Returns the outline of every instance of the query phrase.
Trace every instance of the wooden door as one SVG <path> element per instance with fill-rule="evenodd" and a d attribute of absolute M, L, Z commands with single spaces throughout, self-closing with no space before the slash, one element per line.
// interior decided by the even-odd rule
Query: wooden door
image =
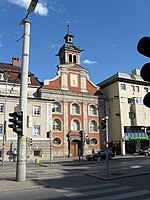
<path fill-rule="evenodd" d="M 77 157 L 78 155 L 78 143 L 76 142 L 71 142 L 71 154 L 73 157 Z"/>

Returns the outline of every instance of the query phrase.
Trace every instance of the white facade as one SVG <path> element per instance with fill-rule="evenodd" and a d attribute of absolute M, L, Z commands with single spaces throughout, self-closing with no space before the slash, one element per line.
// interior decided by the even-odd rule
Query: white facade
<path fill-rule="evenodd" d="M 136 69 L 132 71 L 132 74 L 123 73 L 119 72 L 111 77 L 98 84 L 101 87 L 102 91 L 106 98 L 105 97 L 106 114 L 109 118 L 109 142 L 111 146 L 120 145 L 121 154 L 132 153 L 136 153 L 142 148 L 147 145 L 148 139 L 146 132 L 146 127 L 149 126 L 150 120 L 150 113 L 149 109 L 143 103 L 143 98 L 146 93 L 150 91 L 149 83 L 145 82 L 140 76 L 140 69 Z M 131 149 L 132 146 L 132 151 Z"/>
<path fill-rule="evenodd" d="M 34 75 L 29 73 L 27 94 L 28 98 L 27 105 L 27 134 L 26 132 L 27 138 L 27 159 L 33 159 L 40 156 L 42 158 L 49 158 L 49 144 L 50 142 L 48 137 L 47 139 L 47 132 L 50 131 L 52 122 L 52 103 L 51 99 L 43 99 L 39 98 L 39 94 L 38 90 L 41 86 L 38 80 L 34 76 Z M 17 133 L 14 133 L 12 129 L 8 125 L 12 123 L 8 121 L 11 117 L 8 115 L 19 110 L 20 85 L 20 79 L 19 72 L 20 74 L 20 69 L 18 65 L 9 64 L 5 63 L 0 63 L 0 73 L 1 77 L 0 82 L 0 157 L 2 157 L 2 150 L 4 145 L 4 160 L 10 160 L 10 153 L 13 149 L 17 147 Z M 4 129 L 5 120 L 6 122 L 6 131 Z M 30 138 L 32 141 L 32 145 L 30 145 Z M 5 138 L 3 136 L 6 132 Z"/>

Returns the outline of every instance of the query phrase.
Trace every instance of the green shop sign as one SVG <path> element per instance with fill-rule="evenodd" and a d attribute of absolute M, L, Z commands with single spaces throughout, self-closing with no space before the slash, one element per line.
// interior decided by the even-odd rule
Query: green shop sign
<path fill-rule="evenodd" d="M 148 140 L 148 137 L 130 137 L 129 140 Z"/>

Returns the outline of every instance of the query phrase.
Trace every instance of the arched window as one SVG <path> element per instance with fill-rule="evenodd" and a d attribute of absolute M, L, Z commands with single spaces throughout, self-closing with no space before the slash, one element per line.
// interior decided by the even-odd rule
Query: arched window
<path fill-rule="evenodd" d="M 78 104 L 74 103 L 71 105 L 71 114 L 77 115 L 75 114 L 80 114 L 80 108 Z"/>
<path fill-rule="evenodd" d="M 72 56 L 73 55 L 69 54 L 69 62 L 72 62 Z"/>
<path fill-rule="evenodd" d="M 97 122 L 94 120 L 93 119 L 90 123 L 90 132 L 97 132 Z"/>
<path fill-rule="evenodd" d="M 73 62 L 76 63 L 76 55 L 74 55 L 73 58 Z"/>
<path fill-rule="evenodd" d="M 71 123 L 71 130 L 78 131 L 80 130 L 80 122 L 79 121 L 75 119 L 75 121 L 74 119 Z"/>
<path fill-rule="evenodd" d="M 53 130 L 56 131 L 61 131 L 61 121 L 58 119 L 54 119 L 53 124 Z"/>
<path fill-rule="evenodd" d="M 97 115 L 97 110 L 95 105 L 90 105 L 89 108 L 89 115 Z"/>
<path fill-rule="evenodd" d="M 61 107 L 60 103 L 56 102 L 54 102 L 53 105 L 52 112 L 62 113 L 61 112 Z"/>

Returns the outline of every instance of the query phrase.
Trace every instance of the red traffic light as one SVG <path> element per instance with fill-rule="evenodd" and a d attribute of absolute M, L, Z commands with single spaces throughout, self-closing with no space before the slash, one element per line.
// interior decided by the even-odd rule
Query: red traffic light
<path fill-rule="evenodd" d="M 106 119 L 102 119 L 101 122 L 101 127 L 102 129 L 106 129 L 107 125 L 106 124 Z"/>

